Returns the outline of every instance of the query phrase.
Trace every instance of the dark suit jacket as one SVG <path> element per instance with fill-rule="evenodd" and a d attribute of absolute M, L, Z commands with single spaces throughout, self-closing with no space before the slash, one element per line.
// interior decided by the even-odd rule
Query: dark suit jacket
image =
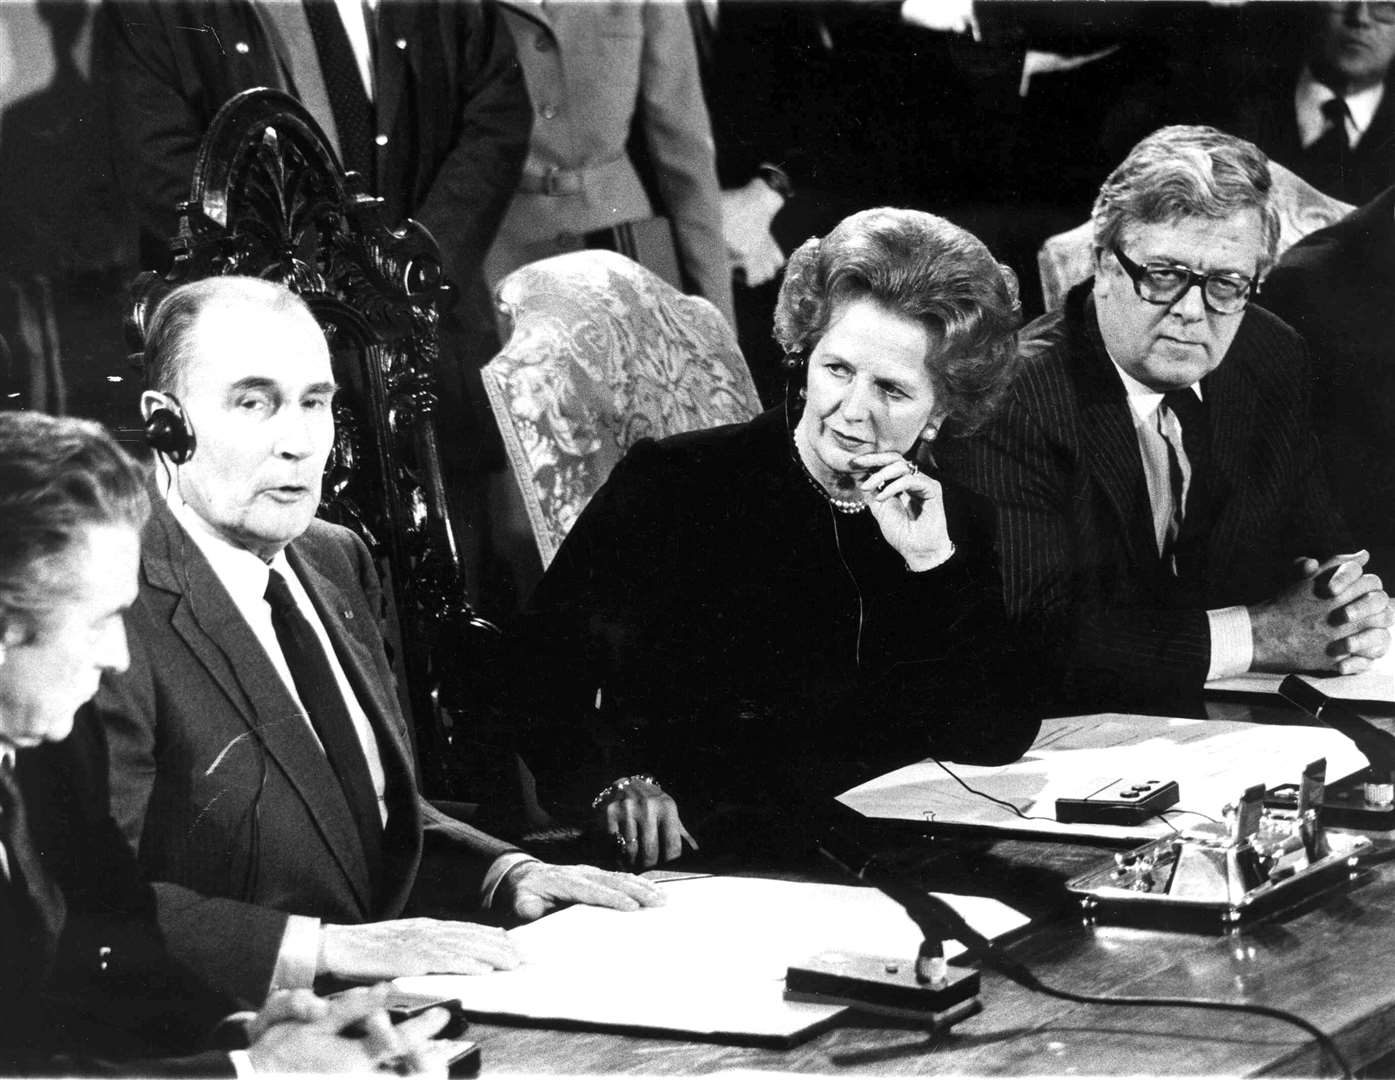
<path fill-rule="evenodd" d="M 379 628 L 383 601 L 376 570 L 363 543 L 345 529 L 317 521 L 286 552 L 311 597 L 376 734 L 387 778 L 390 815 L 383 842 L 383 869 L 375 891 L 350 811 L 324 755 L 273 666 L 202 555 L 159 498 L 144 535 L 139 599 L 127 618 L 132 662 L 126 674 L 105 677 L 93 706 L 108 752 L 113 812 L 154 882 L 161 925 L 173 953 L 218 988 L 255 1002 L 265 995 L 289 912 L 346 924 L 396 917 L 412 909 L 469 908 L 489 864 L 509 847 L 433 809 L 417 792 L 408 733 Z M 440 883 L 451 894 L 445 901 L 416 887 L 423 880 Z M 424 847 L 432 864 L 421 870 Z"/>
<path fill-rule="evenodd" d="M 836 514 L 795 459 L 782 407 L 746 423 L 635 444 L 582 513 L 520 619 L 514 639 L 516 706 L 529 727 L 526 754 L 551 810 L 584 809 L 600 787 L 619 776 L 652 770 L 690 812 L 727 800 L 771 798 L 785 806 L 822 802 L 869 775 L 931 754 L 955 761 L 1007 762 L 1021 756 L 1038 731 L 1032 681 L 1010 648 L 992 544 L 990 506 L 961 489 L 947 485 L 944 505 L 957 553 L 939 568 L 912 575 L 868 514 Z"/>
<path fill-rule="evenodd" d="M 1272 89 L 1241 98 L 1232 120 L 1221 124 L 1226 130 L 1256 143 L 1266 154 L 1327 194 L 1355 205 L 1366 203 L 1395 181 L 1395 96 L 1387 79 L 1387 91 L 1361 140 L 1352 150 L 1342 175 L 1329 175 L 1322 171 L 1301 143 L 1293 100 L 1294 82 L 1291 78 Z"/>
<path fill-rule="evenodd" d="M 1200 383 L 1209 416 L 1214 504 L 1199 580 L 1184 585 L 1172 576 L 1158 557 L 1137 435 L 1124 387 L 1098 336 L 1090 280 L 1072 290 L 1063 309 L 1029 326 L 1024 341 L 1025 364 L 1000 415 L 976 436 L 938 451 L 947 473 L 996 502 L 1007 610 L 1062 659 L 1072 707 L 1173 711 L 1196 708 L 1209 664 L 1210 642 L 1206 609 L 1258 602 L 1278 591 L 1297 556 L 1325 557 L 1344 548 L 1346 536 L 1322 476 L 1309 416 L 1305 347 L 1288 326 L 1251 304 L 1223 363 Z"/>
<path fill-rule="evenodd" d="M 231 1001 L 208 990 L 166 952 L 155 920 L 153 896 L 133 853 L 111 819 L 105 796 L 105 776 L 74 755 L 69 744 L 48 744 L 19 754 L 22 828 L 10 854 L 13 882 L 0 884 L 0 1074 L 233 1075 L 225 1052 L 153 1062 L 150 1053 L 183 1053 L 206 1043 L 217 1022 L 235 1007 Z"/>
<path fill-rule="evenodd" d="M 508 31 L 488 4 L 431 1 L 380 4 L 376 74 L 378 130 L 389 137 L 377 153 L 377 176 L 367 178 L 369 189 L 386 200 L 384 219 L 393 226 L 409 215 L 428 227 L 439 243 L 448 273 L 462 288 L 479 277 L 480 266 L 520 175 L 531 122 L 531 109 Z M 188 198 L 198 145 L 218 109 L 237 92 L 263 85 L 297 94 L 286 49 L 254 0 L 106 0 L 97 28 L 100 77 L 109 103 L 117 179 L 138 215 L 147 238 L 145 259 L 168 260 L 165 241 L 175 233 L 178 203 Z"/>
<path fill-rule="evenodd" d="M 1322 446 L 1330 484 L 1359 544 L 1371 545 L 1381 572 L 1395 571 L 1395 312 L 1395 187 L 1335 224 L 1311 234 L 1289 249 L 1264 286 L 1262 301 L 1304 335 L 1313 356 L 1314 420 Z"/>

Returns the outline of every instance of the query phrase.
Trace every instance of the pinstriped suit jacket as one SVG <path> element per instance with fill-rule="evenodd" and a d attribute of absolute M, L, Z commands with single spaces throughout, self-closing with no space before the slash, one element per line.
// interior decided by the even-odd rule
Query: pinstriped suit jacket
<path fill-rule="evenodd" d="M 998 418 L 969 439 L 936 447 L 944 472 L 995 503 L 1007 609 L 1025 630 L 1060 656 L 1067 704 L 1074 708 L 1172 712 L 1197 710 L 1211 654 L 1206 608 L 1255 603 L 1273 595 L 1292 572 L 1292 559 L 1344 551 L 1347 537 L 1322 475 L 1310 423 L 1307 357 L 1302 341 L 1284 322 L 1251 304 L 1224 361 L 1201 382 L 1210 427 L 1213 504 L 1202 569 L 1194 582 L 1174 578 L 1157 555 L 1140 450 L 1125 391 L 1098 335 L 1090 281 L 1072 289 L 1062 310 L 1036 320 L 1024 335 L 1025 364 Z"/>

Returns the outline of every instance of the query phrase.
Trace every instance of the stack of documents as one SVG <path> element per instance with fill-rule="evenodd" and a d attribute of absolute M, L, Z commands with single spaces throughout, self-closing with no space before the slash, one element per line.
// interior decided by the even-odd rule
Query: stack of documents
<path fill-rule="evenodd" d="M 754 878 L 696 877 L 662 882 L 667 902 L 660 907 L 626 913 L 578 905 L 508 932 L 525 961 L 519 969 L 480 976 L 427 976 L 396 979 L 395 985 L 407 992 L 460 998 L 469 1014 L 697 1036 L 752 1045 L 790 1046 L 838 1020 L 846 1007 L 783 1001 L 785 970 L 825 951 L 846 951 L 913 962 L 922 936 L 901 907 L 874 889 Z M 994 938 L 1026 924 L 1027 917 L 993 899 L 944 896 L 979 931 Z M 951 944 L 947 957 L 963 951 Z"/>
<path fill-rule="evenodd" d="M 1118 714 L 1046 719 L 1034 745 L 1018 763 L 996 767 L 940 764 L 932 759 L 901 768 L 844 793 L 839 800 L 868 817 L 1078 837 L 1141 841 L 1196 825 L 1206 817 L 1219 818 L 1223 807 L 1258 782 L 1268 787 L 1297 782 L 1306 763 L 1326 757 L 1328 779 L 1340 778 L 1366 766 L 1366 760 L 1348 737 L 1326 727 L 1286 726 Z M 1120 787 L 1149 780 L 1177 782 L 1180 802 L 1165 817 L 1137 826 L 1061 824 L 1055 820 L 1055 799 L 1087 797 L 1117 783 Z M 1015 806 L 1023 817 L 984 796 L 991 796 Z"/>

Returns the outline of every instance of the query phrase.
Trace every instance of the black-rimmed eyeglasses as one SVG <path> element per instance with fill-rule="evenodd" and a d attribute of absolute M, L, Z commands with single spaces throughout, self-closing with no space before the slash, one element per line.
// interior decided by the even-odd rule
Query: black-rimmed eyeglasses
<path fill-rule="evenodd" d="M 1240 275 L 1224 273 L 1200 274 L 1185 266 L 1166 263 L 1137 264 L 1123 253 L 1117 244 L 1112 250 L 1121 267 L 1132 281 L 1139 297 L 1147 302 L 1159 305 L 1169 305 L 1179 301 L 1192 286 L 1200 286 L 1205 307 L 1213 313 L 1227 315 L 1240 313 L 1257 290 L 1254 280 Z"/>
<path fill-rule="evenodd" d="M 1346 3 L 1335 5 L 1344 10 L 1363 7 L 1373 20 L 1383 23 L 1395 23 L 1395 4 L 1386 0 L 1373 0 L 1373 2 L 1357 3 Z"/>

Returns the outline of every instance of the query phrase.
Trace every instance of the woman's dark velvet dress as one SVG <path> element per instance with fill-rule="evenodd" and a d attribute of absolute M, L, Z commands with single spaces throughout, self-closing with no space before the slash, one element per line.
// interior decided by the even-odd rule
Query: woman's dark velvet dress
<path fill-rule="evenodd" d="M 578 813 L 610 780 L 634 773 L 651 772 L 677 800 L 686 820 L 726 800 L 826 798 L 877 771 L 932 755 L 956 761 L 1007 762 L 1020 757 L 1037 733 L 1025 660 L 1014 652 L 1006 629 L 987 505 L 961 489 L 945 486 L 946 514 L 957 552 L 944 565 L 911 574 L 868 512 L 838 513 L 812 483 L 795 454 L 784 409 L 776 408 L 749 423 L 636 443 L 583 512 L 526 608 L 513 635 L 513 690 L 523 754 L 538 780 L 540 799 L 553 813 Z"/>

